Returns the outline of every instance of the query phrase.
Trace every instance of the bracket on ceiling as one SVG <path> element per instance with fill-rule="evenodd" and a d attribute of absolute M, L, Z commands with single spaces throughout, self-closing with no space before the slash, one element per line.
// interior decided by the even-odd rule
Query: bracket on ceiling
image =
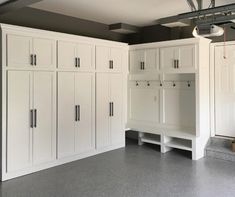
<path fill-rule="evenodd" d="M 109 25 L 109 30 L 112 31 L 125 34 L 135 33 L 139 32 L 139 27 L 138 27 L 131 25 L 123 23 L 115 23 L 117 24 L 113 24 Z"/>

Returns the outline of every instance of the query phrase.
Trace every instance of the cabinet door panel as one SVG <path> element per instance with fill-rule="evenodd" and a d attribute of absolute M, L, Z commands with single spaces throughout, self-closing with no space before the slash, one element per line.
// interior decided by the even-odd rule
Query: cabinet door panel
<path fill-rule="evenodd" d="M 134 51 L 130 51 L 130 72 L 132 72 L 133 73 L 142 71 L 141 68 L 141 61 L 144 61 L 144 50 L 132 50 Z"/>
<path fill-rule="evenodd" d="M 32 52 L 32 39 L 31 37 L 15 35 L 8 34 L 7 37 L 7 66 L 12 67 L 32 67 L 30 60 L 30 56 Z"/>
<path fill-rule="evenodd" d="M 107 71 L 109 70 L 110 52 L 110 48 L 102 46 L 96 46 L 96 69 L 100 71 Z"/>
<path fill-rule="evenodd" d="M 109 104 L 110 100 L 109 85 L 109 74 L 104 74 L 99 73 L 101 74 L 97 74 L 96 79 L 96 144 L 98 148 L 104 147 L 110 145 L 110 129 Z"/>
<path fill-rule="evenodd" d="M 55 135 L 54 104 L 55 106 L 54 99 L 55 94 L 54 85 L 54 74 L 51 72 L 34 72 L 34 107 L 37 111 L 37 124 L 33 131 L 33 163 L 38 164 L 50 161 L 55 158 Z"/>
<path fill-rule="evenodd" d="M 159 64 L 158 66 L 159 54 L 158 56 L 159 50 L 157 49 L 146 49 L 145 54 L 145 70 L 148 71 L 154 71 L 156 69 L 160 69 L 158 68 Z"/>
<path fill-rule="evenodd" d="M 30 110 L 32 107 L 31 98 L 31 73 L 28 71 L 8 71 L 7 80 L 7 141 L 7 172 L 10 172 L 23 169 L 28 167 L 32 164 L 31 151 L 31 134 L 32 130 L 30 126 Z"/>
<path fill-rule="evenodd" d="M 164 90 L 163 99 L 164 106 L 163 107 L 163 122 L 168 125 L 171 125 L 179 127 L 195 127 L 196 112 L 195 109 L 195 94 L 194 90 L 188 89 L 190 90 L 184 89 L 176 89 L 170 88 Z"/>
<path fill-rule="evenodd" d="M 113 114 L 111 118 L 110 130 L 111 132 L 111 140 L 112 144 L 116 144 L 119 143 L 124 142 L 125 136 L 124 137 L 125 134 L 123 120 L 123 79 L 122 74 L 110 74 L 110 99 L 112 103 L 113 101 L 112 111 Z"/>
<path fill-rule="evenodd" d="M 130 111 L 129 113 L 129 117 L 131 120 L 149 122 L 155 123 L 159 123 L 160 121 L 160 96 L 159 90 L 150 89 L 142 88 L 132 88 L 130 89 L 129 102 Z"/>
<path fill-rule="evenodd" d="M 78 73 L 80 74 L 76 74 L 75 83 L 75 99 L 76 105 L 80 105 L 79 116 L 79 121 L 76 122 L 76 123 L 75 146 L 78 153 L 83 152 L 90 150 L 95 147 L 94 146 L 94 136 L 92 124 L 93 124 L 92 118 L 93 108 L 92 110 L 93 104 L 93 96 L 94 98 L 93 91 L 94 93 L 93 84 L 93 75 L 91 74 L 82 74 Z"/>
<path fill-rule="evenodd" d="M 113 62 L 113 67 L 112 71 L 121 72 L 122 70 L 122 50 L 117 48 L 111 48 L 110 51 L 110 60 L 114 61 Z"/>
<path fill-rule="evenodd" d="M 55 52 L 56 48 L 56 44 L 54 40 L 41 38 L 36 38 L 34 39 L 33 40 L 33 48 L 34 54 L 35 54 L 37 59 L 36 60 L 36 66 L 42 68 L 54 68 L 56 64 L 56 54 Z"/>
<path fill-rule="evenodd" d="M 185 70 L 188 69 L 195 69 L 195 46 L 193 45 L 189 45 L 187 46 L 183 46 L 179 47 L 178 54 L 177 53 L 178 58 L 176 59 L 179 59 L 179 69 Z"/>
<path fill-rule="evenodd" d="M 175 54 L 175 49 L 176 51 L 175 47 L 169 47 L 165 48 L 161 48 L 160 51 L 160 68 L 164 70 L 174 69 L 174 60 L 176 59 Z"/>
<path fill-rule="evenodd" d="M 72 155 L 75 153 L 75 91 L 74 83 L 75 85 L 75 78 L 74 73 L 64 72 L 65 73 L 62 72 L 58 74 L 58 156 L 59 158 L 67 156 Z"/>
<path fill-rule="evenodd" d="M 60 68 L 75 69 L 75 65 L 76 49 L 77 45 L 75 43 L 63 41 L 59 41 L 58 44 L 58 67 Z"/>
<path fill-rule="evenodd" d="M 80 68 L 81 70 L 85 70 L 87 71 L 91 70 L 93 66 L 92 63 L 93 53 L 93 49 L 92 45 L 86 44 L 78 44 L 77 49 L 77 57 L 80 58 Z"/>

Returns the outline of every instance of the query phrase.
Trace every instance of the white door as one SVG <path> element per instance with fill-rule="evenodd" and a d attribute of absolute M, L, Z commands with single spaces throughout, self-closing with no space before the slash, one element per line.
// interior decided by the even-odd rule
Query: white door
<path fill-rule="evenodd" d="M 55 95 L 54 76 L 54 72 L 36 72 L 35 70 L 34 75 L 34 89 L 33 87 L 34 95 L 33 93 L 34 98 L 34 102 L 33 107 L 35 111 L 35 123 L 33 131 L 33 164 L 39 164 L 51 161 L 51 160 L 55 159 L 55 116 L 54 112 L 55 108 Z"/>
<path fill-rule="evenodd" d="M 122 74 L 110 74 L 110 100 L 112 103 L 111 108 L 112 112 L 111 117 L 110 132 L 111 130 L 111 143 L 113 144 L 117 144 L 123 142 L 124 142 L 125 136 L 124 126 L 123 119 L 123 79 Z"/>
<path fill-rule="evenodd" d="M 113 66 L 112 64 L 112 68 L 111 70 L 115 72 L 121 72 L 122 70 L 122 50 L 118 48 L 111 48 L 110 51 L 110 61 L 111 59 Z"/>
<path fill-rule="evenodd" d="M 169 88 L 165 88 L 163 92 L 163 122 L 167 125 L 174 126 L 182 128 L 188 127 L 189 128 L 195 128 L 196 111 L 195 110 L 195 93 L 194 89 L 189 89 Z"/>
<path fill-rule="evenodd" d="M 188 72 L 196 70 L 195 69 L 195 45 L 188 45 L 184 46 L 180 46 L 177 50 L 176 54 L 176 58 L 179 62 L 178 63 L 179 68 L 178 69 L 182 71 Z"/>
<path fill-rule="evenodd" d="M 93 85 L 94 79 L 93 74 L 83 74 L 77 73 L 75 79 L 75 103 L 78 107 L 77 112 L 77 116 L 78 118 L 76 122 L 75 144 L 75 148 L 77 153 L 88 151 L 94 148 L 94 142 L 93 119 L 93 107 L 94 89 Z"/>
<path fill-rule="evenodd" d="M 72 155 L 75 153 L 75 99 L 75 74 L 71 72 L 61 72 L 59 73 L 58 74 L 58 156 L 59 158 Z"/>
<path fill-rule="evenodd" d="M 161 48 L 160 51 L 160 69 L 166 71 L 171 71 L 175 69 L 175 63 L 174 63 L 176 59 L 176 54 L 175 56 L 176 50 L 176 48 L 174 47 L 167 47 L 165 48 Z"/>
<path fill-rule="evenodd" d="M 32 80 L 32 76 L 30 71 L 8 71 L 7 76 L 7 172 L 13 172 L 11 171 L 21 170 L 31 166 L 32 162 L 31 143 L 32 134 L 31 121 L 31 115 L 30 111 L 32 108 L 32 86 L 31 88 Z"/>
<path fill-rule="evenodd" d="M 71 69 L 75 69 L 76 63 L 76 52 L 77 44 L 72 42 L 60 41 L 58 41 L 58 68 Z"/>
<path fill-rule="evenodd" d="M 42 38 L 34 38 L 33 41 L 33 52 L 35 56 L 36 54 L 36 59 L 34 60 L 37 67 L 42 68 L 51 68 L 51 69 L 55 68 L 56 62 L 56 43 L 54 40 Z"/>
<path fill-rule="evenodd" d="M 229 45 L 225 48 L 222 46 L 215 47 L 215 125 L 216 135 L 235 137 L 235 80 L 235 45 Z M 224 52 L 226 57 L 224 59 Z"/>
<path fill-rule="evenodd" d="M 110 58 L 110 49 L 109 47 L 101 46 L 96 46 L 96 69 L 99 71 L 106 71 L 110 70 L 110 64 L 109 66 L 110 62 L 109 64 Z"/>
<path fill-rule="evenodd" d="M 100 73 L 96 75 L 96 144 L 97 148 L 101 148 L 110 145 L 110 103 L 111 105 L 109 86 L 110 88 L 109 79 L 109 74 L 106 74 Z"/>
<path fill-rule="evenodd" d="M 8 34 L 7 37 L 7 66 L 10 67 L 24 68 L 25 67 L 32 67 L 31 63 L 32 47 L 32 38 L 27 36 L 22 36 L 10 34 Z"/>
<path fill-rule="evenodd" d="M 78 67 L 79 69 L 85 71 L 83 70 L 87 71 L 92 70 L 93 66 L 93 49 L 92 45 L 88 44 L 84 44 L 80 43 L 77 46 L 77 55 L 76 55 L 78 59 Z"/>
<path fill-rule="evenodd" d="M 129 119 L 136 121 L 138 121 L 150 123 L 159 123 L 160 121 L 160 96 L 159 90 L 144 88 L 134 88 L 134 87 L 130 89 L 129 96 Z"/>
<path fill-rule="evenodd" d="M 144 70 L 149 71 L 149 72 L 153 71 L 157 69 L 158 71 L 159 67 L 158 69 L 159 65 L 159 50 L 157 49 L 146 49 L 145 52 L 145 57 Z"/>
<path fill-rule="evenodd" d="M 133 73 L 139 72 L 142 71 L 141 66 L 141 62 L 144 62 L 145 56 L 145 51 L 143 50 L 134 50 L 129 52 L 130 64 L 130 72 Z"/>

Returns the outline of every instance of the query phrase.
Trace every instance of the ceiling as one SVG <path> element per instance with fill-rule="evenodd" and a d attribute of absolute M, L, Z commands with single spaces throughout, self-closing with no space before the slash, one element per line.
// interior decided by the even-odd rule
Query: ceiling
<path fill-rule="evenodd" d="M 185 0 L 44 0 L 40 2 L 32 5 L 31 7 L 48 11 L 62 14 L 75 17 L 94 21 L 106 24 L 111 24 L 120 22 L 138 26 L 145 26 L 153 24 L 155 20 L 160 18 L 178 14 L 191 11 L 189 7 Z M 234 0 L 216 0 L 216 6 L 227 4 L 234 3 Z M 203 8 L 208 8 L 210 0 L 203 0 Z"/>

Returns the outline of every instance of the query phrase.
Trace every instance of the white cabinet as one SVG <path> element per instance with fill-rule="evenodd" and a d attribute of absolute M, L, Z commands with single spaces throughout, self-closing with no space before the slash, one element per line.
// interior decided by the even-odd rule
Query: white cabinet
<path fill-rule="evenodd" d="M 96 142 L 97 148 L 101 148 L 106 147 L 112 144 L 120 143 L 124 141 L 123 114 L 122 108 L 123 104 L 123 78 L 122 74 L 111 74 L 99 73 L 96 77 Z"/>
<path fill-rule="evenodd" d="M 141 50 L 134 50 L 130 51 L 129 57 L 130 59 L 130 72 L 133 73 L 146 72 L 150 72 L 157 71 L 159 68 L 159 49 L 145 49 Z"/>
<path fill-rule="evenodd" d="M 103 71 L 118 72 L 122 72 L 122 56 L 123 50 L 122 52 L 121 48 L 115 48 L 103 46 L 96 46 L 96 69 L 99 71 Z"/>
<path fill-rule="evenodd" d="M 186 72 L 184 73 L 191 72 L 195 72 L 196 68 L 196 46 L 194 45 L 182 45 L 184 46 L 170 47 L 164 47 L 160 49 L 160 67 L 162 71 L 167 72 L 175 72 L 173 71 L 182 72 Z"/>
<path fill-rule="evenodd" d="M 49 72 L 14 71 L 8 71 L 7 102 L 7 113 L 8 111 L 7 122 L 7 171 L 10 172 L 26 168 L 33 164 L 38 164 L 47 162 L 53 160 L 55 157 L 55 124 L 54 117 L 55 119 L 54 108 L 55 104 L 54 99 L 55 90 L 54 85 L 54 74 Z"/>
<path fill-rule="evenodd" d="M 71 72 L 59 72 L 58 75 L 58 156 L 59 158 L 73 155 L 90 150 L 94 147 L 94 139 L 92 115 L 93 111 L 93 97 L 94 99 L 93 74 L 83 74 Z"/>
<path fill-rule="evenodd" d="M 70 69 L 77 70 L 88 71 L 93 69 L 93 47 L 91 44 L 83 43 L 77 43 L 66 41 L 58 41 L 58 68 L 65 69 Z"/>
<path fill-rule="evenodd" d="M 55 40 L 44 38 L 38 38 L 21 35 L 17 35 L 9 34 L 7 36 L 7 66 L 9 67 L 20 68 L 38 68 L 51 69 L 55 67 L 56 63 L 56 44 Z"/>
<path fill-rule="evenodd" d="M 129 119 L 134 121 L 152 123 L 160 123 L 160 90 L 156 89 L 149 88 L 145 88 L 131 87 L 129 90 L 129 102 L 128 100 L 129 106 Z"/>

